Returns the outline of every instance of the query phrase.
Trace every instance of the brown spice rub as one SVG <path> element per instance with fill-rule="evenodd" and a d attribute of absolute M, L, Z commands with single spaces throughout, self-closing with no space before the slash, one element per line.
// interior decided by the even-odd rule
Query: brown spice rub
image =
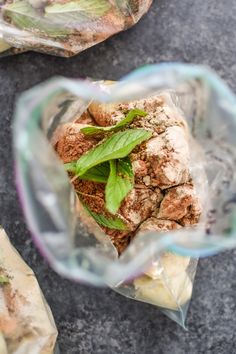
<path fill-rule="evenodd" d="M 86 125 L 84 124 L 68 123 L 59 128 L 56 133 L 57 137 L 57 141 L 54 147 L 59 156 L 65 164 L 66 163 L 79 159 L 84 153 L 88 151 L 97 144 L 99 140 L 93 137 L 85 137 L 85 135 L 80 132 L 80 129 Z"/>
<path fill-rule="evenodd" d="M 175 126 L 166 128 L 165 132 L 149 140 L 146 145 L 146 160 L 150 162 L 150 169 L 149 174 L 151 178 L 150 184 L 154 186 L 156 185 L 162 189 L 165 189 L 180 184 L 188 182 L 190 177 L 189 172 L 189 149 L 188 142 L 185 130 L 178 126 Z"/>
<path fill-rule="evenodd" d="M 95 122 L 92 117 L 88 111 L 87 109 L 83 114 L 76 119 L 74 123 L 90 125 L 96 125 Z"/>

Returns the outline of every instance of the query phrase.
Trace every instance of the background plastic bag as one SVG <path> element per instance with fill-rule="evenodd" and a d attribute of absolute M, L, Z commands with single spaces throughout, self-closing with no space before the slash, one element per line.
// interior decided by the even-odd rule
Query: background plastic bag
<path fill-rule="evenodd" d="M 0 354 L 53 354 L 54 352 L 57 335 L 57 331 L 51 311 L 46 302 L 33 272 L 25 263 L 11 244 L 4 230 L 0 228 Z"/>
<path fill-rule="evenodd" d="M 74 0 L 61 1 L 55 0 L 51 1 L 37 0 L 16 0 L 12 1 L 4 0 L 0 2 L 0 53 L 6 54 L 11 53 L 16 53 L 26 50 L 33 50 L 66 57 L 74 55 L 102 41 L 116 33 L 126 29 L 135 24 L 150 7 L 152 0 Z"/>
<path fill-rule="evenodd" d="M 56 78 L 38 86 L 25 93 L 18 102 L 14 126 L 14 142 L 17 178 L 17 182 L 27 220 L 37 244 L 54 269 L 64 276 L 95 285 L 108 285 L 123 295 L 157 305 L 170 317 L 184 326 L 185 317 L 192 291 L 192 285 L 196 268 L 196 257 L 210 255 L 227 248 L 234 247 L 236 243 L 235 194 L 236 189 L 235 170 L 236 154 L 235 143 L 236 121 L 236 100 L 234 96 L 221 80 L 211 71 L 200 66 L 176 64 L 164 64 L 140 68 L 115 85 L 108 87 L 102 83 Z M 135 238 L 125 252 L 118 258 L 116 250 L 109 239 L 86 213 L 76 197 L 63 167 L 49 141 L 59 124 L 75 120 L 83 113 L 92 100 L 105 103 L 129 101 L 168 91 L 176 108 L 182 111 L 187 121 L 196 145 L 191 145 L 192 162 L 191 171 L 195 185 L 204 207 L 203 218 L 197 227 L 186 228 L 161 234 L 154 232 L 147 233 Z M 165 256 L 169 251 L 176 257 L 174 262 L 181 262 L 180 272 L 170 272 L 170 268 L 165 265 Z M 148 282 L 145 273 L 153 262 L 157 263 L 157 276 Z"/>

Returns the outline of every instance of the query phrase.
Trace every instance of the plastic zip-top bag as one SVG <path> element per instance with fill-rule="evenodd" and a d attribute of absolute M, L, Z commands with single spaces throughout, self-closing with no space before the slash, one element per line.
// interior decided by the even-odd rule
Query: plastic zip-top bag
<path fill-rule="evenodd" d="M 103 41 L 109 37 L 134 25 L 148 10 L 153 0 L 69 0 L 63 1 L 57 0 L 53 1 L 35 0 L 4 0 L 0 2 L 0 55 L 6 55 L 12 53 L 16 53 L 27 50 L 33 50 L 50 54 L 68 57 L 76 54 L 98 43 Z"/>
<path fill-rule="evenodd" d="M 52 79 L 24 93 L 18 101 L 14 125 L 14 145 L 17 183 L 27 221 L 36 244 L 54 269 L 63 276 L 93 285 L 106 285 L 128 297 L 156 305 L 171 318 L 184 326 L 186 314 L 191 296 L 198 257 L 211 255 L 221 250 L 234 247 L 236 243 L 235 202 L 235 161 L 236 99 L 227 86 L 210 70 L 200 66 L 173 63 L 142 67 L 118 82 L 72 80 L 60 77 Z"/>
<path fill-rule="evenodd" d="M 57 335 L 57 331 L 51 311 L 43 295 L 33 272 L 30 268 L 23 260 L 11 244 L 4 230 L 0 228 L 0 354 L 57 354 L 60 352 L 55 347 Z"/>

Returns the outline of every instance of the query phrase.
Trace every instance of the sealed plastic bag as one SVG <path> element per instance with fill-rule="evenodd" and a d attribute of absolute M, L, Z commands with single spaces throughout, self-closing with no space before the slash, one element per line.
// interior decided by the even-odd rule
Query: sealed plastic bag
<path fill-rule="evenodd" d="M 48 306 L 40 289 L 34 274 L 31 269 L 27 266 L 13 247 L 10 242 L 3 229 L 0 229 L 0 354 L 53 354 L 54 352 L 57 335 L 57 331 L 50 308 Z"/>
<path fill-rule="evenodd" d="M 37 244 L 54 269 L 64 276 L 95 285 L 107 285 L 123 295 L 158 306 L 170 317 L 184 326 L 186 313 L 191 296 L 197 261 L 197 257 L 211 255 L 221 250 L 235 246 L 235 176 L 234 169 L 236 156 L 235 143 L 235 129 L 236 101 L 234 96 L 221 80 L 209 70 L 199 66 L 176 64 L 163 64 L 141 68 L 117 83 L 93 82 L 55 78 L 25 93 L 18 102 L 14 126 L 14 143 L 18 186 L 27 220 Z M 55 154 L 55 147 L 69 123 L 71 130 L 85 128 L 91 132 L 91 117 L 86 113 L 92 112 L 99 126 L 92 129 L 101 132 L 117 129 L 117 124 L 129 118 L 120 115 L 122 107 L 148 110 L 148 101 L 154 110 L 138 122 L 144 124 L 158 118 L 155 128 L 144 144 L 153 154 L 153 159 L 149 166 L 157 166 L 163 173 L 143 177 L 147 186 L 155 180 L 160 198 L 147 194 L 131 219 L 129 214 L 130 224 L 136 224 L 138 230 L 121 251 L 114 242 L 114 235 L 104 231 L 107 226 L 107 219 L 88 209 L 77 195 L 71 184 L 57 148 Z M 136 221 L 146 209 L 145 202 L 160 202 L 142 222 Z M 123 137 L 129 139 L 126 128 L 115 133 L 118 141 L 127 144 Z M 120 219 L 113 218 L 108 226 L 117 228 L 123 225 Z M 74 135 L 82 132 L 70 130 L 70 147 L 74 139 Z M 76 148 L 81 149 L 87 145 L 81 140 Z M 139 153 L 137 145 L 129 157 Z M 142 127 L 136 127 L 139 134 L 144 134 Z M 162 159 L 168 149 L 168 159 Z M 115 120 L 104 124 L 109 117 Z M 80 190 L 81 194 L 87 195 L 86 190 Z M 119 218 L 127 218 L 124 213 Z M 101 152 L 96 156 L 103 156 Z"/>
<path fill-rule="evenodd" d="M 23 0 L 8 1 L 3 0 L 0 4 L 0 53 L 7 54 L 27 50 L 33 50 L 66 57 L 74 55 L 106 39 L 116 33 L 126 29 L 135 24 L 150 7 L 152 0 L 72 0 L 65 1 Z"/>

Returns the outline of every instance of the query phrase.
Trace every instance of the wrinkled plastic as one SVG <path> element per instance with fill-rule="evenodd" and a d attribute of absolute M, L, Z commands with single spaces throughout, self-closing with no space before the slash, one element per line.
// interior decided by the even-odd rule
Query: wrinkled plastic
<path fill-rule="evenodd" d="M 201 66 L 178 64 L 173 63 L 148 66 L 138 69 L 114 85 L 107 86 L 100 82 L 95 83 L 88 81 L 55 78 L 30 90 L 22 95 L 17 104 L 14 126 L 14 145 L 17 183 L 27 221 L 36 243 L 53 268 L 62 275 L 74 280 L 95 285 L 108 285 L 125 296 L 157 305 L 171 318 L 184 326 L 185 317 L 191 295 L 196 266 L 198 257 L 207 256 L 236 246 L 236 220 L 235 216 L 236 186 L 235 170 L 236 156 L 235 138 L 236 128 L 236 98 L 219 77 L 210 70 Z M 164 233 L 151 232 L 135 237 L 130 245 L 119 258 L 113 244 L 91 217 L 87 215 L 77 198 L 66 173 L 53 148 L 50 140 L 56 128 L 61 124 L 76 120 L 93 100 L 106 103 L 129 101 L 164 92 L 168 92 L 176 109 L 180 109 L 188 124 L 192 137 L 190 142 L 191 160 L 190 168 L 196 190 L 203 207 L 202 217 L 198 225 Z M 155 266 L 155 276 L 146 278 L 151 266 Z M 175 257 L 174 261 L 165 263 L 165 254 Z M 173 262 L 180 264 L 173 273 L 170 267 Z"/>
<path fill-rule="evenodd" d="M 60 352 L 54 348 L 57 336 L 57 331 L 50 308 L 47 304 L 41 291 L 33 271 L 28 267 L 11 244 L 4 230 L 0 228 L 0 354 L 57 354 Z"/>
<path fill-rule="evenodd" d="M 50 54 L 68 57 L 79 53 L 84 50 L 133 25 L 147 12 L 153 0 L 79 0 L 75 1 L 71 0 L 64 1 L 56 0 L 51 1 L 37 0 L 14 0 L 12 1 L 4 0 L 0 2 L 0 54 L 5 55 L 12 53 L 16 53 L 27 50 L 32 50 Z"/>

